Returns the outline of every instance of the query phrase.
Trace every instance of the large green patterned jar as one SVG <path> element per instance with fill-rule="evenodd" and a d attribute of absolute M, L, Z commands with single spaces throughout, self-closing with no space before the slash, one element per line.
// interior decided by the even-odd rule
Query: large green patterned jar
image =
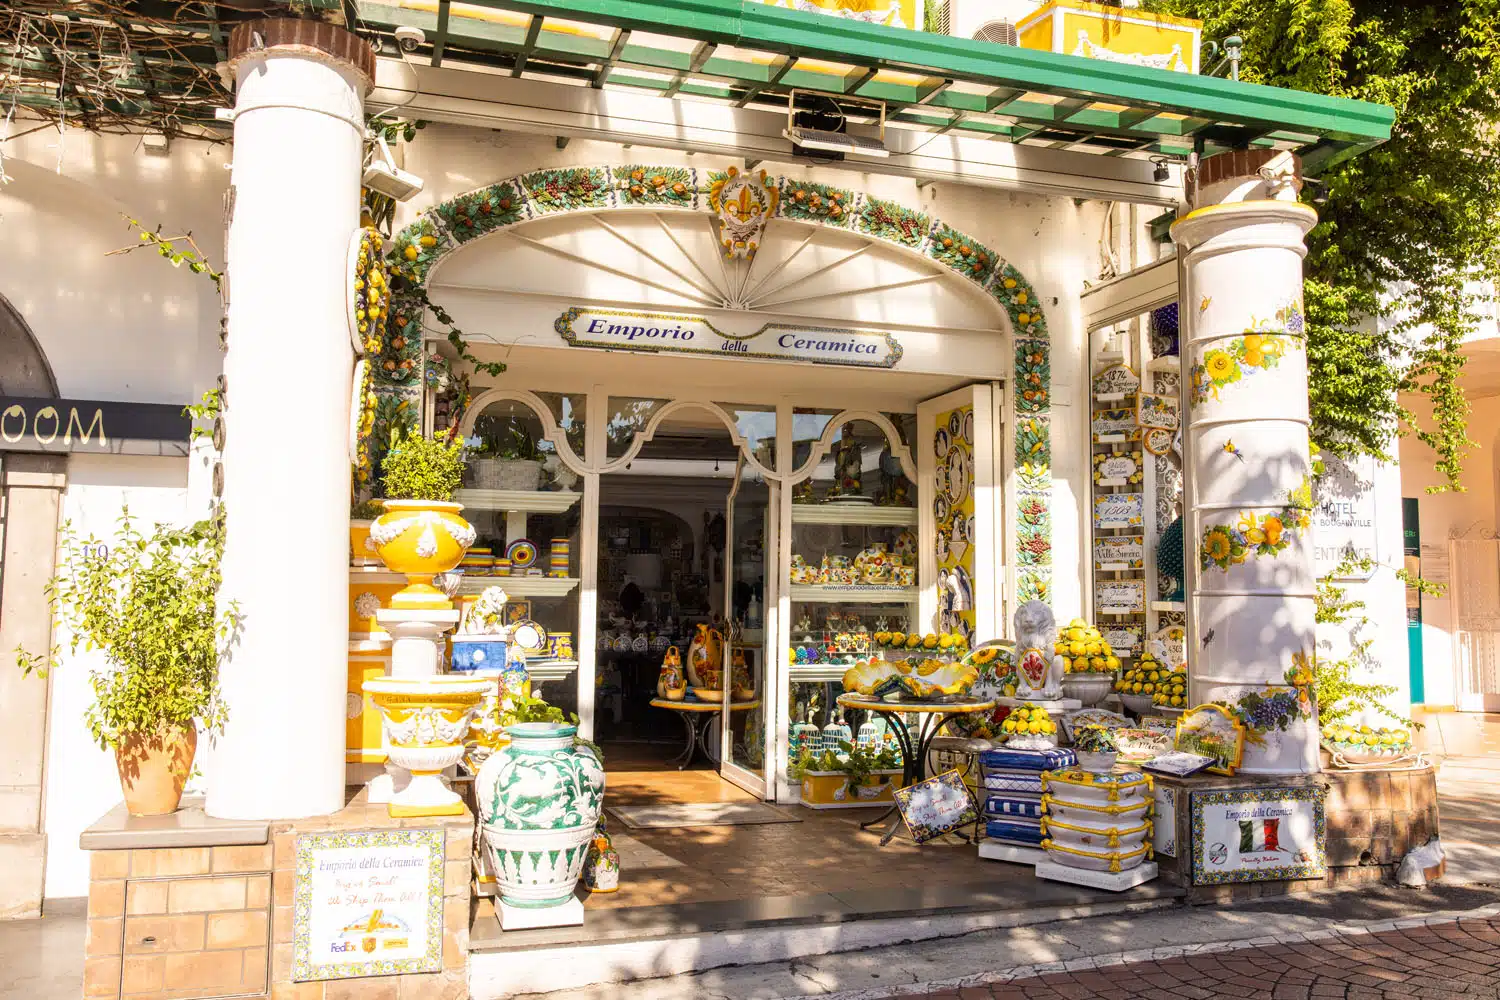
<path fill-rule="evenodd" d="M 476 779 L 476 793 L 486 846 L 503 902 L 515 907 L 536 908 L 560 905 L 572 898 L 602 807 L 605 779 L 601 763 L 589 746 L 575 745 L 576 726 L 552 723 L 519 723 L 506 728 L 512 742 L 494 752 L 483 764 Z"/>

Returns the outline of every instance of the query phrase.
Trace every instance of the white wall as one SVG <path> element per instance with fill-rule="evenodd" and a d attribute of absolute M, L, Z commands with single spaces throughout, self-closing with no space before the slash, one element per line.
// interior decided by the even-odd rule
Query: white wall
<path fill-rule="evenodd" d="M 50 675 L 49 722 L 45 775 L 44 830 L 47 837 L 46 897 L 87 895 L 89 855 L 78 847 L 79 834 L 122 799 L 113 756 L 94 745 L 82 718 L 92 699 L 89 671 L 104 664 L 102 653 L 79 651 Z M 158 521 L 182 524 L 189 518 L 187 498 L 187 460 L 151 457 L 74 455 L 69 459 L 68 484 L 63 500 L 63 518 L 82 534 L 112 539 L 123 504 L 144 527 Z M 53 640 L 65 648 L 69 635 L 57 629 Z M 200 744 L 200 763 L 206 741 Z"/>

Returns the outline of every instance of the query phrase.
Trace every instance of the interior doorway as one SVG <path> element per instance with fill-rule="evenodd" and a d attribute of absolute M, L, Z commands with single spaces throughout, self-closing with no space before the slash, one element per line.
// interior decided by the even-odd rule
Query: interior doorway
<path fill-rule="evenodd" d="M 596 731 L 613 787 L 629 787 L 632 799 L 665 803 L 719 801 L 746 795 L 721 788 L 720 773 L 754 797 L 763 795 L 766 758 L 765 715 L 758 705 L 766 674 L 764 614 L 767 600 L 766 541 L 774 488 L 746 457 L 743 443 L 774 437 L 774 410 L 763 411 L 770 425 L 747 436 L 724 408 L 695 405 L 665 411 L 659 401 L 613 401 L 609 457 L 629 460 L 599 478 Z M 664 658 L 681 662 L 684 684 L 659 686 Z"/>

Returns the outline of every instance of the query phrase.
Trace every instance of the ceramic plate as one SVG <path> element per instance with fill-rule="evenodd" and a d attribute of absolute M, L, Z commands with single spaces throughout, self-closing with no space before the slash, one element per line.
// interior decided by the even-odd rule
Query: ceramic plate
<path fill-rule="evenodd" d="M 947 470 L 947 495 L 955 507 L 962 504 L 967 499 L 971 481 L 968 456 L 964 448 L 956 447 L 951 449 L 946 458 Z"/>
<path fill-rule="evenodd" d="M 939 428 L 935 433 L 935 453 L 938 458 L 943 458 L 947 453 L 951 446 L 950 436 L 946 428 Z"/>
<path fill-rule="evenodd" d="M 349 461 L 353 465 L 357 465 L 359 460 L 360 441 L 361 405 L 366 372 L 369 362 L 362 356 L 356 363 L 353 371 L 352 380 L 348 446 Z"/>
<path fill-rule="evenodd" d="M 828 497 L 824 502 L 830 504 L 864 505 L 873 504 L 874 501 L 872 497 L 865 495 L 846 494 L 834 497 Z"/>
<path fill-rule="evenodd" d="M 934 515 L 935 519 L 938 524 L 944 524 L 948 521 L 949 505 L 947 498 L 940 493 L 934 500 Z"/>
<path fill-rule="evenodd" d="M 968 445 L 972 446 L 974 442 L 974 411 L 970 410 L 964 415 L 963 430 L 963 439 Z"/>
<path fill-rule="evenodd" d="M 522 538 L 513 542 L 507 547 L 506 554 L 511 562 L 512 569 L 517 570 L 530 567 L 536 562 L 538 552 L 537 546 L 529 540 Z"/>
<path fill-rule="evenodd" d="M 546 649 L 547 633 L 543 627 L 534 621 L 527 619 L 513 626 L 511 636 L 516 645 L 528 654 Z"/>
<path fill-rule="evenodd" d="M 956 439 L 962 435 L 963 417 L 956 411 L 949 415 L 948 429 L 951 438 Z"/>

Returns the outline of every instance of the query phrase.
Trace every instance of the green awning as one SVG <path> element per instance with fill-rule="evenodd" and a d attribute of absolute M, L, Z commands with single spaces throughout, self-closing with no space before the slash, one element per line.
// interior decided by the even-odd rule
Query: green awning
<path fill-rule="evenodd" d="M 1394 113 L 1387 106 L 1216 78 L 1039 51 L 792 10 L 748 0 L 481 0 L 455 4 L 445 0 L 359 0 L 360 26 L 387 34 L 403 24 L 424 29 L 428 43 L 414 56 L 437 65 L 481 64 L 519 77 L 598 88 L 623 87 L 674 98 L 718 101 L 737 106 L 785 109 L 790 89 L 885 102 L 889 125 L 934 132 L 1120 156 L 1183 156 L 1196 149 L 1207 155 L 1234 148 L 1269 147 L 1297 151 L 1309 173 L 1389 139 Z"/>

